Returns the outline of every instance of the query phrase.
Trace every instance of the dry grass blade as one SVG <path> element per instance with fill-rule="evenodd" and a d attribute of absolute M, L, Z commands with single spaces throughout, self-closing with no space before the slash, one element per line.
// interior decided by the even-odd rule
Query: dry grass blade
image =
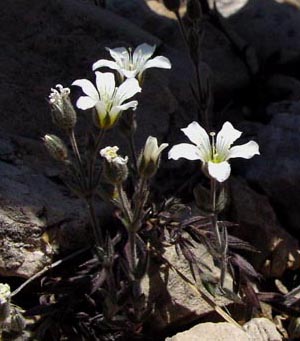
<path fill-rule="evenodd" d="M 196 285 L 179 270 L 167 260 L 163 257 L 163 261 L 168 265 L 170 269 L 176 273 L 185 283 L 187 283 L 196 295 L 200 297 L 208 304 L 226 321 L 234 325 L 240 329 L 243 329 L 236 321 L 219 306 L 216 304 L 212 298 Z M 157 256 L 157 252 L 152 248 L 151 249 Z"/>

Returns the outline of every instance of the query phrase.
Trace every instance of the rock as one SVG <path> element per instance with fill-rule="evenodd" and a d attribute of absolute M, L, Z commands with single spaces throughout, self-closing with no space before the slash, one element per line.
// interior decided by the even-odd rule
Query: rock
<path fill-rule="evenodd" d="M 296 103 L 285 109 L 280 107 L 280 105 L 274 106 L 268 112 L 271 117 L 271 121 L 266 125 L 261 125 L 256 127 L 257 133 L 257 140 L 260 146 L 261 156 L 253 159 L 248 164 L 244 171 L 247 179 L 254 185 L 266 194 L 276 211 L 279 219 L 285 229 L 296 236 L 299 236 L 299 229 L 300 213 L 299 209 L 300 191 L 299 173 L 300 165 L 299 151 L 300 147 L 300 117 L 299 104 Z M 285 101 L 282 106 L 287 106 Z"/>
<path fill-rule="evenodd" d="M 253 318 L 243 326 L 244 329 L 250 337 L 250 340 L 260 341 L 281 341 L 282 339 L 281 335 L 279 333 L 276 329 L 276 328 L 275 324 L 268 319 L 266 318 Z"/>
<path fill-rule="evenodd" d="M 180 325 L 189 323 L 210 312 L 214 312 L 214 309 L 192 290 L 190 286 L 171 269 L 167 266 L 160 268 L 154 265 L 148 276 L 143 279 L 142 286 L 142 290 L 149 298 L 151 302 L 155 302 L 155 306 L 151 322 L 151 326 L 157 330 L 161 330 L 167 327 L 170 328 L 174 327 L 178 328 Z M 191 281 L 194 282 L 191 272 L 189 263 L 185 259 L 182 254 L 178 255 L 174 247 L 172 246 L 167 248 L 163 256 Z M 207 268 L 204 270 L 208 273 L 210 268 L 212 278 L 219 278 L 219 271 L 214 265 L 211 257 L 206 250 L 203 245 L 198 245 L 190 250 L 194 253 L 201 264 L 206 264 Z M 217 295 L 214 299 L 206 290 L 201 283 L 199 276 L 197 276 L 197 285 L 220 306 L 224 306 L 232 302 L 227 299 Z M 232 279 L 227 275 L 225 283 L 225 287 L 232 290 Z M 196 275 L 199 272 L 195 270 Z"/>
<path fill-rule="evenodd" d="M 237 55 L 225 34 L 218 29 L 209 22 L 205 20 L 203 29 L 205 33 L 202 40 L 201 51 L 201 60 L 205 65 L 200 68 L 200 74 L 206 78 L 207 68 L 209 68 L 214 93 L 216 101 L 223 100 L 231 96 L 239 89 L 246 87 L 249 82 L 249 76 L 246 65 Z M 143 1 L 135 0 L 130 1 L 114 0 L 110 2 L 109 8 L 121 16 L 128 18 L 138 26 L 159 37 L 165 45 L 176 49 L 177 53 L 170 51 L 169 55 L 175 68 L 173 74 L 180 72 L 179 76 L 181 80 L 191 82 L 194 76 L 193 66 L 190 62 L 185 44 L 176 21 L 173 16 L 174 21 L 166 17 L 171 12 L 166 10 L 162 4 L 156 2 L 155 8 L 159 9 L 159 15 L 153 13 Z M 195 101 L 189 92 L 189 102 Z M 181 15 L 184 16 L 184 8 L 182 8 Z M 172 79 L 172 85 L 177 83 Z M 183 63 L 187 66 L 183 69 Z M 178 98 L 186 99 L 182 96 Z M 184 83 L 181 87 L 184 88 Z"/>
<path fill-rule="evenodd" d="M 45 2 L 37 0 L 32 1 L 29 8 L 25 0 L 18 0 L 7 6 L 2 6 L 1 25 L 7 29 L 0 33 L 0 40 L 3 47 L 3 57 L 0 57 L 1 86 L 5 89 L 0 94 L 1 127 L 8 132 L 31 137 L 41 136 L 53 129 L 50 114 L 49 106 L 46 100 L 51 88 L 59 82 L 68 87 L 76 79 L 80 78 L 93 77 L 91 65 L 106 54 L 105 47 L 112 43 L 120 45 L 137 45 L 143 42 L 160 45 L 160 40 L 149 33 L 144 31 L 125 19 L 109 11 L 83 1 L 60 1 L 52 0 Z M 18 25 L 13 24 L 14 20 L 18 20 Z M 14 47 L 10 42 L 14 40 Z M 81 112 L 80 116 L 84 116 Z"/>
<path fill-rule="evenodd" d="M 254 47 L 261 61 L 266 62 L 269 58 L 277 56 L 277 64 L 285 64 L 299 59 L 300 55 L 300 12 L 291 6 L 287 5 L 289 1 L 285 1 L 287 4 L 280 4 L 272 0 L 261 1 L 257 0 L 248 1 L 243 7 L 239 8 L 243 1 L 228 0 L 222 10 L 221 5 L 217 6 L 221 13 L 228 16 L 230 7 L 239 4 L 235 13 L 231 15 L 228 21 L 239 35 L 247 42 Z M 218 0 L 219 4 L 224 3 L 224 1 Z"/>
<path fill-rule="evenodd" d="M 197 340 L 206 341 L 248 341 L 250 340 L 246 333 L 241 329 L 237 327 L 226 322 L 222 323 L 213 323 L 209 322 L 207 323 L 199 324 L 188 330 L 177 334 L 175 336 L 166 338 L 166 341 L 199 341 Z"/>
<path fill-rule="evenodd" d="M 39 160 L 39 156 L 33 152 L 26 155 L 16 163 L 11 163 L 13 156 L 21 152 L 7 136 L 5 140 L 3 133 L 0 138 L 6 142 L 0 144 L 0 160 L 3 151 L 9 151 L 9 156 L 10 163 L 6 162 L 0 161 L 0 200 L 1 204 L 0 213 L 0 275 L 5 276 L 15 276 L 28 278 L 52 262 L 53 248 L 56 244 L 63 249 L 73 249 L 88 244 L 86 229 L 88 221 L 87 211 L 81 200 L 69 196 L 69 192 L 63 186 L 53 182 L 43 175 L 42 161 L 38 172 L 37 160 L 35 170 L 29 166 L 33 155 Z M 26 149 L 25 140 L 21 139 L 23 143 L 23 153 Z M 31 141 L 30 146 L 41 143 Z"/>
<path fill-rule="evenodd" d="M 237 13 L 241 10 L 242 10 L 244 6 L 246 6 L 249 0 L 208 0 L 209 6 L 213 9 L 215 5 L 217 9 L 222 15 L 222 16 L 226 18 Z"/>
<path fill-rule="evenodd" d="M 253 341 L 281 341 L 282 339 L 275 326 L 271 321 L 265 318 L 255 318 L 246 323 L 240 330 L 238 327 L 226 322 L 222 323 L 211 323 L 211 322 L 199 324 L 184 332 L 179 333 L 172 337 L 166 338 L 166 341 L 199 341 L 197 340 L 206 341 Z"/>
<path fill-rule="evenodd" d="M 299 245 L 296 239 L 291 236 L 281 225 L 267 197 L 252 190 L 247 184 L 245 180 L 234 178 L 232 177 L 230 182 L 231 214 L 232 221 L 236 222 L 240 225 L 236 229 L 234 228 L 229 232 L 248 242 L 255 247 L 260 253 L 249 254 L 255 267 L 269 276 L 280 277 L 286 269 L 297 269 L 300 265 L 300 254 Z"/>

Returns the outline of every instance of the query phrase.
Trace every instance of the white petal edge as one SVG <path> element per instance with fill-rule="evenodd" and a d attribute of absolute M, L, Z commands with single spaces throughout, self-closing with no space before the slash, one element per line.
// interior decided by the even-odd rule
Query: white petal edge
<path fill-rule="evenodd" d="M 130 108 L 133 108 L 133 110 L 136 110 L 137 104 L 138 106 L 138 101 L 134 100 L 135 101 L 132 101 L 125 103 L 121 105 L 114 106 L 112 109 L 113 112 L 115 107 L 116 109 L 116 110 L 120 111 L 124 111 Z"/>
<path fill-rule="evenodd" d="M 98 101 L 91 98 L 92 97 L 86 96 L 82 96 L 77 100 L 76 105 L 79 109 L 86 110 L 91 108 L 95 106 Z"/>
<path fill-rule="evenodd" d="M 199 160 L 204 161 L 199 153 L 199 149 L 195 146 L 191 144 L 183 143 L 182 143 L 172 147 L 168 154 L 168 158 L 171 159 L 177 160 L 180 158 L 184 158 L 190 160 Z"/>
<path fill-rule="evenodd" d="M 96 82 L 97 86 L 100 96 L 101 100 L 110 99 L 112 98 L 115 88 L 115 77 L 113 73 L 102 73 L 98 71 L 95 72 L 96 76 Z"/>
<path fill-rule="evenodd" d="M 208 135 L 205 129 L 200 126 L 195 120 L 186 127 L 181 129 L 183 132 L 189 139 L 192 142 L 197 146 L 199 151 L 198 151 L 201 155 L 201 159 L 206 162 L 207 161 L 211 158 L 211 153 L 212 155 L 210 140 Z"/>
<path fill-rule="evenodd" d="M 145 61 L 149 59 L 153 54 L 156 48 L 156 44 L 152 46 L 146 43 L 143 43 L 136 47 L 133 54 L 133 64 L 137 64 L 136 63 L 142 56 L 142 60 Z"/>
<path fill-rule="evenodd" d="M 243 158 L 248 159 L 252 158 L 254 155 L 260 155 L 259 149 L 259 145 L 254 141 L 249 141 L 248 143 L 241 145 L 232 147 L 229 152 L 229 158 L 235 158 L 239 157 Z"/>
<path fill-rule="evenodd" d="M 97 90 L 91 81 L 90 81 L 86 79 L 80 79 L 75 81 L 71 84 L 73 85 L 81 87 L 83 92 L 88 96 L 95 100 L 99 100 L 99 95 Z"/>
<path fill-rule="evenodd" d="M 165 149 L 170 145 L 167 143 L 162 143 L 155 152 L 154 157 L 154 161 L 156 161 L 159 157 L 164 149 Z"/>
<path fill-rule="evenodd" d="M 223 124 L 222 129 L 218 132 L 216 140 L 216 151 L 219 156 L 224 159 L 228 159 L 228 155 L 230 146 L 241 136 L 242 132 L 234 128 L 231 123 L 227 121 Z"/>
<path fill-rule="evenodd" d="M 169 59 L 163 56 L 158 56 L 154 58 L 147 61 L 143 67 L 143 70 L 154 67 L 157 68 L 171 69 L 171 63 Z"/>
<path fill-rule="evenodd" d="M 131 70 L 121 69 L 122 74 L 127 78 L 132 78 L 136 77 L 136 76 L 138 72 L 138 70 L 137 69 L 133 70 Z"/>
<path fill-rule="evenodd" d="M 109 52 L 112 58 L 121 66 L 128 63 L 129 61 L 129 53 L 127 49 L 123 47 L 118 47 L 120 48 L 109 49 L 111 48 L 106 48 Z"/>
<path fill-rule="evenodd" d="M 124 111 L 130 108 L 133 108 L 135 111 L 138 104 L 138 102 L 136 101 L 131 101 L 121 105 L 113 106 L 110 112 L 109 111 L 109 115 L 112 121 L 116 119 L 116 117 L 121 113 L 119 112 Z"/>
<path fill-rule="evenodd" d="M 231 172 L 231 168 L 229 163 L 226 161 L 219 163 L 208 162 L 208 172 L 211 177 L 215 179 L 220 183 L 226 181 L 229 177 Z"/>
<path fill-rule="evenodd" d="M 114 70 L 119 70 L 120 68 L 120 67 L 116 62 L 103 59 L 99 60 L 93 64 L 92 69 L 94 71 L 99 68 L 103 67 L 107 67 Z"/>
<path fill-rule="evenodd" d="M 138 81 L 134 78 L 129 78 L 131 79 L 126 79 L 119 87 L 116 92 L 115 98 L 116 102 L 116 105 L 122 104 L 125 100 L 130 98 L 136 94 L 137 93 L 141 91 L 141 87 L 139 85 Z"/>

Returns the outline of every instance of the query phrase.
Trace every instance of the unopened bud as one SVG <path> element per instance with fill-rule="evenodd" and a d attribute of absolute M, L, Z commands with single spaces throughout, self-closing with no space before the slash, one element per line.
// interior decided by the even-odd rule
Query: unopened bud
<path fill-rule="evenodd" d="M 180 0 L 163 0 L 164 5 L 167 9 L 171 11 L 176 12 L 179 10 L 180 6 Z"/>
<path fill-rule="evenodd" d="M 46 147 L 51 156 L 56 160 L 61 161 L 66 161 L 68 158 L 68 152 L 67 148 L 62 140 L 58 137 L 54 135 L 48 135 L 48 134 L 44 136 L 43 140 Z"/>
<path fill-rule="evenodd" d="M 199 0 L 189 0 L 187 4 L 187 8 L 186 13 L 188 18 L 192 21 L 200 21 L 203 15 L 201 5 Z"/>
<path fill-rule="evenodd" d="M 7 284 L 0 283 L 0 322 L 2 322 L 6 320 L 10 315 L 10 294 L 11 296 L 10 286 Z"/>
<path fill-rule="evenodd" d="M 149 136 L 145 144 L 145 145 L 144 149 L 139 158 L 138 165 L 138 169 L 140 176 L 146 178 L 150 178 L 154 176 L 157 171 L 159 166 L 160 156 L 162 152 L 168 145 L 167 143 L 163 143 L 158 147 L 157 139 L 155 137 Z"/>
<path fill-rule="evenodd" d="M 57 89 L 52 88 L 49 97 L 49 102 L 51 106 L 52 110 L 52 119 L 55 125 L 64 130 L 69 131 L 73 129 L 77 121 L 77 115 L 75 110 L 69 98 L 70 90 L 69 88 L 64 88 L 59 84 L 55 86 Z"/>
<path fill-rule="evenodd" d="M 123 183 L 127 179 L 128 175 L 128 168 L 127 166 L 128 158 L 127 156 L 124 158 L 118 155 L 117 152 L 120 149 L 116 146 L 112 147 L 106 147 L 100 151 L 100 155 L 105 159 L 103 167 L 103 173 L 106 180 L 113 185 L 117 185 Z"/>

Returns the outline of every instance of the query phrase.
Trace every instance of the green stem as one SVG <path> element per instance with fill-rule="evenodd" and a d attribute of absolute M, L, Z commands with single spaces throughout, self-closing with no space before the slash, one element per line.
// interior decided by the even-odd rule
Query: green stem
<path fill-rule="evenodd" d="M 129 141 L 130 150 L 133 162 L 133 167 L 136 174 L 137 174 L 138 169 L 137 162 L 137 156 L 135 147 L 134 136 L 134 132 L 133 130 L 130 134 Z"/>
<path fill-rule="evenodd" d="M 140 227 L 141 226 L 136 226 L 137 223 L 140 222 L 142 217 L 141 218 L 143 208 L 145 203 L 145 196 L 144 198 L 145 189 L 147 184 L 147 180 L 144 176 L 143 178 L 142 176 L 141 181 L 139 188 L 139 194 L 137 198 L 137 203 L 136 201 L 135 209 L 133 215 L 133 220 L 132 225 L 133 223 L 132 229 L 136 231 L 138 231 Z"/>
<path fill-rule="evenodd" d="M 72 130 L 69 134 L 69 137 L 72 148 L 75 158 L 78 169 L 79 175 L 79 179 L 81 183 L 80 182 L 80 187 L 84 189 L 86 187 L 84 171 L 80 154 L 77 143 L 74 130 L 73 128 Z"/>
<path fill-rule="evenodd" d="M 97 248 L 98 247 L 102 247 L 104 244 L 102 232 L 100 227 L 99 224 L 96 213 L 94 205 L 94 200 L 93 196 L 88 196 L 90 197 L 86 198 L 86 202 L 88 207 L 90 217 L 90 221 L 92 226 L 93 233 L 95 238 Z"/>
<path fill-rule="evenodd" d="M 89 170 L 89 189 L 92 193 L 93 191 L 94 185 L 95 167 L 96 162 L 100 146 L 102 142 L 103 138 L 105 134 L 105 130 L 101 129 L 98 135 L 96 140 L 94 152 L 91 159 Z M 98 179 L 97 180 L 98 182 Z"/>
<path fill-rule="evenodd" d="M 127 222 L 126 223 L 127 226 L 126 227 L 128 230 L 132 223 L 132 215 L 128 206 L 129 206 L 128 198 L 127 197 L 122 187 L 122 184 L 119 184 L 115 187 L 117 187 L 117 190 L 121 205 L 122 210 L 124 215 Z"/>
<path fill-rule="evenodd" d="M 132 271 L 134 271 L 136 267 L 136 232 L 134 231 L 130 231 L 130 230 L 128 231 L 129 235 L 129 243 L 130 251 L 131 263 Z"/>

